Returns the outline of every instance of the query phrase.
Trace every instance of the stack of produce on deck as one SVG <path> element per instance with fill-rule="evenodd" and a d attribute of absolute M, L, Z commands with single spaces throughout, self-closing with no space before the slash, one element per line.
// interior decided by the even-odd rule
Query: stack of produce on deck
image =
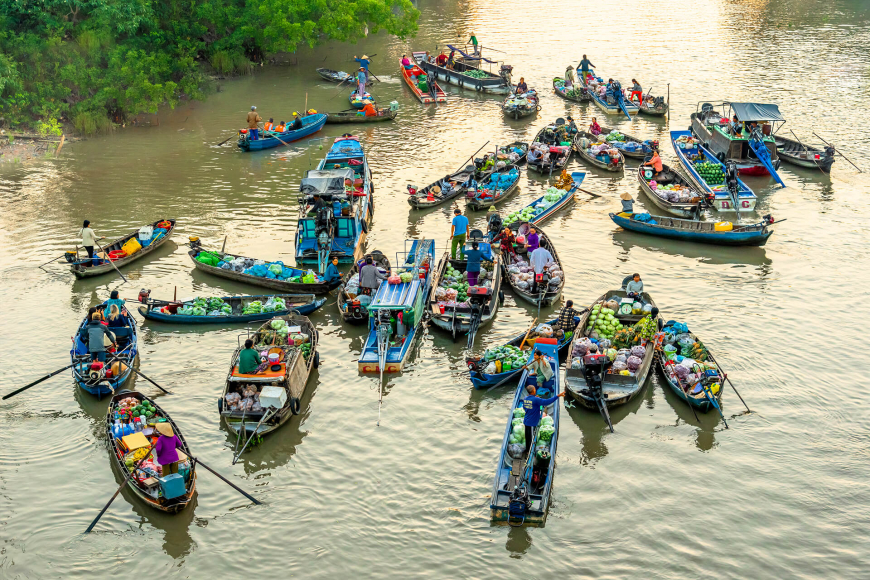
<path fill-rule="evenodd" d="M 682 149 L 693 149 L 699 146 L 700 142 L 697 138 L 687 135 L 683 135 L 676 139 L 675 141 L 677 148 Z"/>
<path fill-rule="evenodd" d="M 614 148 L 624 151 L 632 152 L 636 152 L 643 149 L 643 145 L 637 142 L 628 140 L 625 135 L 614 129 L 607 135 L 602 134 L 597 137 L 599 141 L 603 140 Z"/>
<path fill-rule="evenodd" d="M 725 180 L 724 170 L 720 164 L 707 161 L 698 161 L 693 164 L 695 169 L 708 185 L 719 185 L 724 184 Z"/>
<path fill-rule="evenodd" d="M 469 70 L 462 73 L 466 76 L 473 78 L 479 79 L 488 78 L 490 75 L 483 71 L 479 70 Z"/>
<path fill-rule="evenodd" d="M 519 221 L 530 221 L 550 208 L 564 196 L 567 191 L 550 186 L 547 191 L 542 200 L 537 203 L 533 206 L 525 207 L 518 211 L 508 214 L 506 223 L 510 224 Z"/>
<path fill-rule="evenodd" d="M 448 263 L 445 273 L 438 286 L 435 290 L 435 298 L 439 306 L 468 306 L 468 292 L 470 287 L 467 281 L 467 273 L 458 270 Z M 478 287 L 492 288 L 493 263 L 485 261 L 481 265 L 481 269 L 478 275 Z"/>
<path fill-rule="evenodd" d="M 521 407 L 516 407 L 513 412 L 512 426 L 511 433 L 509 437 L 509 445 L 519 445 L 524 447 L 526 442 L 525 437 L 525 430 L 523 422 L 525 415 L 525 410 Z M 525 451 L 522 448 L 520 452 Z"/>
<path fill-rule="evenodd" d="M 578 145 L 585 150 L 586 153 L 601 162 L 609 164 L 618 164 L 620 157 L 618 149 L 611 143 L 604 141 L 595 142 L 585 137 L 578 140 Z"/>
<path fill-rule="evenodd" d="M 250 258 L 238 257 L 228 254 L 221 255 L 217 253 L 202 250 L 194 259 L 204 264 L 245 274 L 259 277 L 297 283 L 321 284 L 325 281 L 310 269 L 300 276 L 300 271 L 288 268 L 280 261 L 268 263 L 262 260 L 257 260 Z"/>
<path fill-rule="evenodd" d="M 507 372 L 521 368 L 525 363 L 526 356 L 520 348 L 510 345 L 487 349 L 484 354 L 484 361 L 488 363 L 484 370 L 484 374 L 498 374 L 503 372 Z"/>
<path fill-rule="evenodd" d="M 663 366 L 667 375 L 674 381 L 683 386 L 684 390 L 690 390 L 695 394 L 699 394 L 703 390 L 696 386 L 708 371 L 714 371 L 718 374 L 719 370 L 716 364 L 709 360 L 709 355 L 704 345 L 691 334 L 685 324 L 677 322 L 663 328 L 664 338 L 662 352 L 665 360 Z M 714 383 L 710 388 L 714 395 L 718 393 L 719 385 Z"/>
<path fill-rule="evenodd" d="M 182 307 L 178 308 L 176 313 L 181 315 L 196 316 L 227 316 L 232 314 L 232 307 L 219 298 L 211 298 L 207 299 L 202 297 L 184 303 Z M 171 311 L 165 306 L 161 311 L 171 315 Z"/>
<path fill-rule="evenodd" d="M 483 185 L 478 191 L 478 196 L 482 198 L 490 198 L 497 197 L 514 184 L 517 180 L 519 176 L 519 171 L 515 166 L 508 171 L 501 173 L 494 173 Z"/>
<path fill-rule="evenodd" d="M 664 200 L 674 203 L 684 203 L 701 201 L 698 193 L 692 189 L 678 184 L 665 184 L 667 185 L 658 184 L 653 178 L 645 181 L 656 196 Z"/>
<path fill-rule="evenodd" d="M 565 85 L 563 80 L 561 79 L 556 81 L 555 85 L 557 89 L 563 90 L 565 96 L 576 98 L 584 97 L 583 89 L 578 87 L 578 85 L 574 85 L 572 89 L 565 91 L 564 90 Z"/>
<path fill-rule="evenodd" d="M 511 278 L 512 284 L 519 289 L 530 293 L 534 279 L 534 270 L 527 261 L 520 258 L 507 268 L 508 274 Z M 563 273 L 558 264 L 554 263 L 547 267 L 550 276 L 549 283 L 549 288 L 557 288 L 561 282 Z"/>
<path fill-rule="evenodd" d="M 259 393 L 256 386 L 252 385 L 248 385 L 239 392 L 230 392 L 225 395 L 226 406 L 227 410 L 251 413 L 252 412 L 262 412 L 263 408 L 259 400 Z"/>
<path fill-rule="evenodd" d="M 591 331 L 590 337 L 596 339 L 601 338 L 612 339 L 618 330 L 620 330 L 624 327 L 616 316 L 617 309 L 606 306 L 603 306 L 599 303 L 594 305 L 588 319 L 587 330 Z M 610 306 L 617 306 L 614 300 L 608 303 Z"/>
<path fill-rule="evenodd" d="M 524 154 L 523 150 L 517 147 L 501 147 L 498 151 L 497 158 L 503 161 L 505 160 L 511 163 L 517 162 Z"/>

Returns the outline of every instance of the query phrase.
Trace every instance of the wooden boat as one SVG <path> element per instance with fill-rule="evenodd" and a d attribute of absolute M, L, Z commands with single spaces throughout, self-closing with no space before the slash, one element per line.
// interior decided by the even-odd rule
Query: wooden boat
<path fill-rule="evenodd" d="M 770 174 L 781 182 L 776 172 L 780 164 L 776 143 L 773 135 L 776 123 L 786 123 L 776 104 L 768 104 L 723 102 L 715 105 L 706 103 L 699 103 L 696 112 L 691 114 L 690 130 L 703 144 L 704 149 L 712 153 L 720 162 L 734 162 L 740 174 L 762 176 Z M 735 134 L 729 129 L 732 116 L 736 116 L 741 124 L 761 123 L 759 134 L 764 146 L 761 156 L 767 159 L 760 158 L 756 150 L 760 144 L 746 131 Z M 725 114 L 720 114 L 716 108 L 723 110 Z"/>
<path fill-rule="evenodd" d="M 347 112 L 331 113 L 326 113 L 327 117 L 326 124 L 366 123 L 390 121 L 396 118 L 399 110 L 391 110 L 388 106 L 378 110 L 378 116 L 369 116 L 356 113 Z"/>
<path fill-rule="evenodd" d="M 621 172 L 624 168 L 625 160 L 623 154 L 619 149 L 613 148 L 618 154 L 617 160 L 614 163 L 612 156 L 604 156 L 611 161 L 607 162 L 601 160 L 596 156 L 589 153 L 584 145 L 590 142 L 594 143 L 598 140 L 591 134 L 581 130 L 574 138 L 573 148 L 580 158 L 586 163 L 600 169 L 611 172 Z"/>
<path fill-rule="evenodd" d="M 482 239 L 482 233 L 476 238 L 473 232 L 471 238 L 465 245 L 465 250 L 470 249 L 473 241 L 477 242 L 485 257 L 482 266 L 491 275 L 490 279 L 484 281 L 478 280 L 477 287 L 482 289 L 480 294 L 469 294 L 467 300 L 460 303 L 446 301 L 438 297 L 439 288 L 446 284 L 447 266 L 451 266 L 460 272 L 466 272 L 467 260 L 451 259 L 449 252 L 445 252 L 434 274 L 434 291 L 429 298 L 429 319 L 435 326 L 451 333 L 454 341 L 461 333 L 468 336 L 466 349 L 471 347 L 479 327 L 492 321 L 504 297 L 501 287 L 502 281 L 502 271 L 499 255 L 491 252 L 489 243 Z"/>
<path fill-rule="evenodd" d="M 303 315 L 308 315 L 320 308 L 326 302 L 326 298 L 318 299 L 312 294 L 273 294 L 269 295 L 247 295 L 218 297 L 232 308 L 232 313 L 227 315 L 190 315 L 178 314 L 177 310 L 181 307 L 192 304 L 192 300 L 182 301 L 163 301 L 146 299 L 144 305 L 138 307 L 138 311 L 145 319 L 174 324 L 233 324 L 269 320 L 276 316 L 281 316 L 293 313 Z M 269 300 L 277 298 L 283 300 L 286 308 L 280 310 L 247 314 L 243 314 L 243 310 L 251 303 L 257 301 L 265 305 Z"/>
<path fill-rule="evenodd" d="M 510 226 L 519 221 L 516 217 L 530 210 L 533 216 L 527 222 L 536 227 L 554 215 L 560 210 L 574 202 L 576 191 L 584 179 L 586 174 L 585 172 L 572 172 L 573 182 L 568 190 L 558 189 L 564 192 L 560 198 L 547 205 L 546 196 L 538 198 L 517 212 L 513 212 L 507 216 L 506 221 Z"/>
<path fill-rule="evenodd" d="M 716 231 L 714 222 L 708 221 L 689 220 L 663 216 L 653 216 L 656 223 L 642 222 L 633 218 L 634 214 L 618 214 L 610 213 L 609 215 L 616 224 L 627 230 L 656 236 L 693 242 L 731 246 L 763 246 L 774 231 L 768 227 L 773 223 L 772 218 L 766 218 L 759 223 L 747 225 L 735 225 L 731 231 Z"/>
<path fill-rule="evenodd" d="M 375 105 L 375 101 L 373 96 L 368 93 L 366 93 L 360 97 L 355 89 L 348 97 L 349 103 L 354 109 L 363 109 L 366 105 L 370 104 Z"/>
<path fill-rule="evenodd" d="M 322 78 L 329 81 L 342 83 L 349 82 L 353 84 L 358 84 L 354 76 L 343 71 L 337 71 L 326 68 L 317 68 L 316 71 Z M 371 86 L 374 81 L 370 76 L 365 86 Z"/>
<path fill-rule="evenodd" d="M 421 331 L 421 325 L 432 288 L 434 256 L 434 240 L 428 239 L 406 240 L 406 251 L 398 254 L 393 271 L 393 276 L 409 272 L 412 276 L 411 281 L 394 284 L 383 281 L 373 297 L 369 307 L 369 333 L 358 361 L 358 371 L 364 373 L 392 373 L 401 372 L 411 352 L 411 348 Z"/>
<path fill-rule="evenodd" d="M 305 138 L 320 131 L 326 122 L 327 116 L 321 113 L 300 117 L 303 124 L 301 128 L 294 130 L 289 130 L 279 133 L 262 130 L 259 131 L 259 138 L 255 140 L 251 140 L 247 129 L 240 130 L 238 144 L 239 148 L 246 152 L 255 151 L 272 148 Z"/>
<path fill-rule="evenodd" d="M 476 189 L 469 189 L 466 198 L 467 204 L 471 210 L 478 211 L 486 209 L 500 203 L 518 190 L 520 172 L 516 165 L 511 164 L 490 173 L 478 183 Z"/>
<path fill-rule="evenodd" d="M 706 162 L 717 164 L 726 172 L 726 166 L 709 151 L 702 147 L 698 141 L 694 139 L 689 131 L 670 131 L 671 141 L 678 159 L 685 170 L 688 177 L 698 191 L 704 192 L 707 201 L 713 208 L 720 212 L 730 212 L 735 211 L 735 201 L 739 201 L 739 211 L 753 211 L 756 205 L 757 198 L 753 191 L 741 180 L 737 180 L 738 190 L 736 200 L 733 192 L 729 191 L 726 183 L 708 184 L 694 164 Z"/>
<path fill-rule="evenodd" d="M 563 77 L 553 77 L 553 84 L 554 92 L 559 96 L 564 99 L 575 102 L 588 102 L 592 100 L 592 98 L 584 87 L 578 83 L 574 85 L 576 87 L 570 91 L 566 90 Z"/>
<path fill-rule="evenodd" d="M 523 372 L 521 368 L 514 369 L 496 374 L 485 374 L 483 371 L 489 362 L 479 357 L 466 357 L 466 361 L 469 371 L 470 379 L 474 387 L 478 389 L 488 389 L 497 387 L 517 378 Z M 564 360 L 569 352 L 572 341 L 572 334 L 567 334 L 558 340 L 557 344 L 560 360 Z M 525 347 L 531 347 L 534 342 L 534 338 L 525 339 L 529 333 L 523 332 L 505 344 L 523 349 Z M 552 326 L 559 320 L 555 318 L 545 323 Z M 580 318 L 575 316 L 575 321 L 579 322 Z"/>
<path fill-rule="evenodd" d="M 803 168 L 820 170 L 825 173 L 829 173 L 833 164 L 836 151 L 833 146 L 823 147 L 803 144 L 799 141 L 779 136 L 774 136 L 776 146 L 779 158 L 786 162 Z"/>
<path fill-rule="evenodd" d="M 496 156 L 497 161 L 503 161 L 508 164 L 520 165 L 526 161 L 529 148 L 529 142 L 516 141 L 504 146 L 498 146 Z"/>
<path fill-rule="evenodd" d="M 537 113 L 541 108 L 536 92 L 532 89 L 523 95 L 509 95 L 503 102 L 501 107 L 502 111 L 505 116 L 516 120 L 530 116 Z"/>
<path fill-rule="evenodd" d="M 659 208 L 671 214 L 686 218 L 700 218 L 701 206 L 705 204 L 704 198 L 692 185 L 689 181 L 684 178 L 675 170 L 666 164 L 662 164 L 662 171 L 654 180 L 652 167 L 638 166 L 637 171 L 637 179 L 644 194 Z M 685 202 L 673 202 L 658 195 L 649 184 L 654 181 L 659 186 L 667 186 L 671 185 L 678 186 L 689 196 L 689 200 Z"/>
<path fill-rule="evenodd" d="M 109 329 L 115 336 L 117 347 L 116 353 L 106 353 L 106 360 L 102 368 L 93 367 L 87 344 L 87 318 L 80 324 L 73 340 L 73 346 L 70 351 L 73 378 L 78 387 L 92 395 L 100 397 L 115 392 L 124 385 L 133 373 L 132 367 L 136 362 L 138 355 L 138 328 L 135 318 L 128 312 L 126 327 L 113 327 Z M 120 364 L 114 366 L 115 361 Z"/>
<path fill-rule="evenodd" d="M 110 253 L 116 251 L 120 251 L 125 243 L 131 239 L 138 236 L 138 229 L 115 240 L 108 244 L 102 246 L 105 253 L 105 259 L 98 265 L 92 265 L 92 260 L 86 257 L 80 257 L 78 246 L 76 249 L 75 258 L 71 265 L 71 270 L 77 278 L 87 278 L 109 273 L 117 273 L 115 268 L 120 268 L 147 255 L 167 241 L 174 231 L 176 223 L 175 219 L 155 221 L 150 225 L 156 229 L 159 222 L 167 221 L 172 225 L 165 234 L 133 254 L 113 260 L 114 266 L 107 260 Z M 99 256 L 104 252 L 98 252 L 95 256 Z"/>
<path fill-rule="evenodd" d="M 711 360 L 699 361 L 699 365 L 693 365 L 692 370 L 702 376 L 701 381 L 690 384 L 678 376 L 673 368 L 678 360 L 682 360 L 683 356 L 670 358 L 663 352 L 656 352 L 655 363 L 666 383 L 677 396 L 689 405 L 702 412 L 707 412 L 720 405 L 723 391 L 721 372 L 717 365 Z M 701 343 L 693 333 L 688 332 L 694 342 Z M 715 407 L 711 399 L 715 399 Z M 667 326 L 663 331 L 667 333 Z"/>
<path fill-rule="evenodd" d="M 438 180 L 417 191 L 408 197 L 408 203 L 415 209 L 428 209 L 442 204 L 454 198 L 463 197 L 467 194 L 472 179 L 481 179 L 489 173 L 482 173 L 472 164 L 463 169 Z M 445 181 L 450 184 L 449 190 L 445 186 Z M 409 193 L 412 188 L 408 185 Z"/>
<path fill-rule="evenodd" d="M 620 141 L 610 141 L 609 143 L 613 145 L 615 149 L 619 150 L 625 158 L 644 160 L 647 154 L 644 148 L 645 141 L 638 137 L 627 134 L 617 129 L 601 126 L 601 135 L 608 136 L 614 131 L 618 132 L 625 138 Z M 587 132 L 583 132 L 583 136 L 589 139 L 594 143 L 598 141 L 599 137 Z M 634 143 L 636 148 L 632 150 L 624 147 L 625 143 Z M 648 146 L 646 150 L 651 150 Z"/>
<path fill-rule="evenodd" d="M 421 89 L 419 85 L 418 77 L 427 74 L 419 66 L 415 65 L 410 69 L 406 69 L 400 64 L 402 75 L 405 82 L 411 91 L 423 104 L 442 103 L 446 103 L 447 99 L 446 95 L 442 89 L 438 85 L 436 80 L 427 75 L 426 86 L 426 90 Z"/>
<path fill-rule="evenodd" d="M 510 74 L 513 67 L 502 64 L 497 75 L 479 67 L 482 60 L 493 64 L 501 64 L 477 56 L 468 54 L 458 48 L 448 45 L 448 48 L 459 53 L 460 57 L 455 59 L 454 67 L 440 66 L 433 62 L 426 62 L 426 53 L 422 51 L 413 52 L 412 55 L 414 60 L 423 70 L 437 81 L 441 81 L 467 89 L 488 93 L 499 94 L 508 94 L 512 89 Z M 472 72 L 477 76 L 468 76 Z"/>
<path fill-rule="evenodd" d="M 497 463 L 495 479 L 491 499 L 491 520 L 496 523 L 507 523 L 512 526 L 543 526 L 546 516 L 553 479 L 559 427 L 560 407 L 559 401 L 541 409 L 543 414 L 552 418 L 554 431 L 548 444 L 540 437 L 541 426 L 533 431 L 535 438 L 527 456 L 521 452 L 514 457 L 510 452 L 510 436 L 513 428 L 514 410 L 523 408 L 523 402 L 527 395 L 525 388 L 529 378 L 529 371 L 523 371 L 513 401 Z M 537 397 L 550 398 L 557 395 L 561 372 L 558 346 L 553 339 L 539 339 L 534 345 L 551 364 L 554 374 L 552 380 L 537 389 Z M 539 451 L 538 444 L 539 440 L 542 444 Z"/>
<path fill-rule="evenodd" d="M 623 375 L 613 371 L 610 364 L 606 364 L 600 376 L 600 390 L 593 381 L 596 368 L 588 367 L 583 357 L 578 357 L 567 363 L 565 395 L 586 408 L 599 410 L 610 427 L 610 421 L 607 409 L 627 403 L 640 393 L 649 375 L 654 359 L 654 341 L 648 341 L 645 347 L 642 363 L 634 375 Z M 597 299 L 590 310 L 582 316 L 574 336 L 575 342 L 583 337 L 589 337 L 593 331 L 589 321 L 594 312 L 594 306 L 614 300 L 620 305 L 624 299 L 630 303 L 634 302 L 623 289 L 609 291 Z M 645 314 L 619 314 L 618 309 L 615 317 L 626 327 L 632 326 L 642 319 Z M 656 306 L 648 294 L 641 293 L 641 303 Z M 574 368 L 576 362 L 580 368 Z"/>
<path fill-rule="evenodd" d="M 295 240 L 295 257 L 297 265 L 313 264 L 321 271 L 325 271 L 330 260 L 335 257 L 342 263 L 353 263 L 359 259 L 373 218 L 373 186 L 367 157 L 357 137 L 346 134 L 336 139 L 315 170 L 308 170 L 300 182 L 299 210 Z M 315 196 L 319 196 L 326 205 L 319 214 L 315 211 L 316 203 Z"/>
<path fill-rule="evenodd" d="M 530 146 L 530 151 L 527 157 L 528 169 L 542 174 L 559 175 L 570 159 L 572 148 L 570 144 L 571 138 L 568 134 L 564 119 L 560 118 L 553 124 L 541 129 Z M 536 149 L 545 149 L 549 152 L 543 154 L 531 152 Z M 553 148 L 557 148 L 558 154 L 553 162 Z M 560 144 L 564 142 L 570 143 L 566 147 Z M 567 141 L 562 141 L 563 137 Z"/>
<path fill-rule="evenodd" d="M 367 324 L 369 317 L 368 306 L 371 300 L 371 296 L 363 295 L 356 291 L 352 291 L 353 285 L 348 290 L 348 283 L 353 279 L 357 280 L 356 290 L 358 290 L 360 263 L 356 262 L 349 272 L 342 277 L 341 284 L 338 288 L 338 294 L 336 302 L 340 314 L 345 322 L 355 325 Z M 391 268 L 388 258 L 379 251 L 375 250 L 362 257 L 361 262 L 371 256 L 375 265 L 385 272 L 389 272 Z"/>
<path fill-rule="evenodd" d="M 625 115 L 630 121 L 633 114 L 637 114 L 638 110 L 638 105 L 624 97 L 621 85 L 616 93 L 612 93 L 609 88 L 604 97 L 599 96 L 596 88 L 604 82 L 602 78 L 595 75 L 590 75 L 593 80 L 581 79 L 580 83 L 588 92 L 592 100 L 601 110 L 607 114 L 618 115 Z"/>
<path fill-rule="evenodd" d="M 241 437 L 248 438 L 254 435 L 264 435 L 277 429 L 292 417 L 301 412 L 301 400 L 306 392 L 311 371 L 319 366 L 319 354 L 317 350 L 319 334 L 307 316 L 287 315 L 274 318 L 260 327 L 255 333 L 238 335 L 238 346 L 233 355 L 224 390 L 218 404 L 221 417 L 228 428 Z M 257 374 L 238 374 L 239 355 L 244 347 L 243 339 L 253 339 L 255 349 L 278 355 L 278 364 L 274 364 Z M 260 401 L 265 387 L 277 387 L 284 390 L 284 395 L 269 400 L 277 401 L 276 406 L 248 409 L 234 408 L 231 399 L 242 400 L 246 390 L 256 392 Z M 291 329 L 289 334 L 283 338 L 273 329 L 272 324 L 276 320 L 282 320 Z M 307 336 L 306 342 L 301 345 L 289 345 L 287 336 L 302 334 Z M 309 344 L 310 348 L 304 348 L 304 344 Z"/>
<path fill-rule="evenodd" d="M 106 440 L 112 455 L 112 465 L 122 479 L 126 479 L 131 472 L 125 461 L 127 453 L 121 446 L 119 434 L 114 428 L 115 415 L 120 409 L 121 401 L 130 398 L 145 402 L 154 407 L 155 413 L 149 419 L 149 425 L 141 432 L 147 437 L 158 436 L 150 425 L 150 420 L 163 419 L 170 424 L 175 435 L 180 441 L 183 447 L 179 450 L 179 473 L 185 480 L 185 494 L 167 500 L 159 491 L 160 487 L 156 480 L 155 462 L 144 462 L 138 471 L 140 475 L 134 474 L 128 481 L 127 485 L 130 490 L 149 506 L 161 511 L 174 514 L 183 510 L 192 500 L 196 492 L 196 461 L 189 460 L 192 456 L 189 446 L 180 429 L 170 416 L 151 399 L 139 392 L 124 390 L 118 392 L 112 397 L 106 417 L 105 428 Z M 184 469 L 185 459 L 188 466 Z"/>
<path fill-rule="evenodd" d="M 539 236 L 539 245 L 549 251 L 562 274 L 561 279 L 558 284 L 554 285 L 548 283 L 545 292 L 532 292 L 530 282 L 527 288 L 523 288 L 510 274 L 509 267 L 518 263 L 518 256 L 512 255 L 508 257 L 502 256 L 503 267 L 508 270 L 505 280 L 511 288 L 515 295 L 522 299 L 535 305 L 548 306 L 556 303 L 560 296 L 564 287 L 566 276 L 559 257 L 551 240 L 539 226 L 534 226 Z M 509 227 L 518 235 L 527 235 L 530 227 L 529 222 L 517 222 Z M 523 255 L 523 260 L 528 262 L 528 256 Z"/>
<path fill-rule="evenodd" d="M 196 269 L 216 276 L 277 290 L 283 293 L 294 294 L 308 293 L 317 295 L 326 293 L 340 285 L 340 279 L 330 283 L 323 281 L 310 284 L 267 278 L 244 273 L 205 264 L 195 259 L 201 249 L 191 249 L 188 253 Z M 304 275 L 305 271 L 291 268 L 294 277 Z M 230 259 L 247 257 L 232 254 L 224 254 L 223 256 Z M 322 273 L 317 276 L 322 281 Z"/>
<path fill-rule="evenodd" d="M 668 112 L 669 106 L 665 101 L 664 97 L 652 97 L 646 96 L 642 103 L 638 104 L 638 113 L 648 116 L 661 117 L 665 116 Z"/>

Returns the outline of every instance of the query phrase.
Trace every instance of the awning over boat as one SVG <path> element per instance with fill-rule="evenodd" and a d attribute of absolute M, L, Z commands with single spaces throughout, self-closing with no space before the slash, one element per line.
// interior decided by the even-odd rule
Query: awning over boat
<path fill-rule="evenodd" d="M 497 61 L 490 60 L 478 55 L 470 55 L 458 48 L 448 44 L 449 49 L 460 53 L 465 59 L 472 60 L 477 60 L 493 64 L 497 64 Z"/>
<path fill-rule="evenodd" d="M 784 122 L 787 120 L 782 117 L 777 105 L 773 104 L 743 103 L 728 103 L 740 122 L 748 122 L 769 121 Z"/>
<path fill-rule="evenodd" d="M 346 179 L 354 180 L 354 171 L 348 168 L 338 169 L 309 170 L 301 180 L 300 191 L 310 195 L 317 194 L 340 195 L 344 195 L 345 191 L 344 184 Z"/>
<path fill-rule="evenodd" d="M 384 309 L 401 310 L 413 308 L 417 295 L 420 290 L 420 278 L 415 278 L 410 283 L 390 284 L 386 281 L 382 282 L 370 304 L 368 309 Z"/>

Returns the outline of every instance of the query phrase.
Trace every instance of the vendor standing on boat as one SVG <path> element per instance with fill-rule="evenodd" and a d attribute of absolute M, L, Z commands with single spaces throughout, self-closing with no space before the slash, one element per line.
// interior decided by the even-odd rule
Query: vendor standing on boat
<path fill-rule="evenodd" d="M 367 55 L 363 54 L 361 58 L 357 58 L 355 54 L 353 58 L 356 62 L 360 64 L 361 69 L 365 71 L 366 82 L 368 82 L 370 73 L 369 71 L 370 59 Z"/>
<path fill-rule="evenodd" d="M 161 467 L 161 473 L 162 477 L 172 474 L 178 474 L 178 469 L 179 457 L 177 449 L 183 449 L 183 445 L 179 439 L 174 433 L 171 423 L 165 422 L 156 423 L 155 429 L 160 434 L 154 448 L 157 460 Z"/>
<path fill-rule="evenodd" d="M 473 31 L 468 42 L 472 44 L 473 46 L 473 51 L 474 55 L 478 55 L 480 54 L 480 50 L 478 45 L 478 41 Z"/>
<path fill-rule="evenodd" d="M 588 59 L 585 53 L 582 57 L 582 59 L 578 65 L 578 67 L 581 71 L 580 77 L 580 81 L 584 84 L 586 84 L 587 75 L 590 73 L 590 67 L 595 68 L 593 64 Z"/>
<path fill-rule="evenodd" d="M 524 77 L 521 77 L 519 82 L 516 86 L 515 94 L 518 95 L 524 94 L 528 92 L 528 87 L 525 81 L 524 82 Z"/>
<path fill-rule="evenodd" d="M 532 291 L 533 293 L 538 292 L 538 279 L 543 273 L 544 269 L 555 261 L 552 255 L 546 248 L 540 246 L 529 254 L 529 261 L 534 270 L 535 278 L 533 284 Z"/>
<path fill-rule="evenodd" d="M 632 79 L 632 83 L 631 92 L 629 98 L 630 101 L 634 99 L 636 95 L 639 103 L 642 104 L 643 100 L 643 94 L 641 86 L 636 79 Z"/>
<path fill-rule="evenodd" d="M 82 245 L 87 252 L 88 256 L 91 260 L 91 265 L 97 265 L 99 262 L 99 258 L 95 258 L 94 247 L 97 241 L 97 240 L 104 239 L 103 237 L 97 237 L 96 233 L 90 226 L 90 220 L 84 220 L 80 233 L 82 237 Z"/>
<path fill-rule="evenodd" d="M 634 298 L 639 298 L 643 290 L 643 283 L 639 274 L 638 273 L 634 273 L 631 280 L 627 283 L 625 289 L 628 296 Z"/>
<path fill-rule="evenodd" d="M 256 111 L 256 106 L 252 106 L 250 111 L 247 115 L 248 133 L 251 140 L 258 140 L 259 136 L 258 134 L 259 130 L 258 123 L 262 121 L 262 119 Z"/>
<path fill-rule="evenodd" d="M 460 250 L 461 259 L 465 259 L 465 254 L 464 247 L 469 228 L 469 222 L 468 218 L 462 215 L 460 208 L 454 209 L 454 217 L 452 221 L 451 234 L 451 258 L 456 260 L 457 248 Z"/>
<path fill-rule="evenodd" d="M 467 281 L 470 286 L 476 286 L 478 282 L 478 277 L 480 272 L 482 259 L 483 259 L 483 251 L 479 249 L 479 242 L 472 242 L 471 249 L 466 252 L 465 257 L 467 261 L 466 271 L 467 273 Z"/>
<path fill-rule="evenodd" d="M 388 274 L 381 273 L 379 268 L 374 263 L 372 256 L 365 257 L 365 263 L 360 270 L 359 285 L 363 294 L 370 295 L 374 293 L 379 286 L 381 281 L 388 279 Z"/>
<path fill-rule="evenodd" d="M 91 316 L 90 320 L 86 326 L 86 332 L 88 340 L 88 350 L 92 360 L 102 362 L 106 362 L 106 347 L 104 339 L 107 337 L 114 347 L 114 335 L 108 330 L 108 326 L 103 322 L 101 312 L 95 311 Z"/>
<path fill-rule="evenodd" d="M 533 431 L 539 424 L 541 417 L 541 408 L 546 407 L 556 402 L 559 398 L 564 396 L 564 391 L 549 399 L 542 399 L 536 396 L 537 391 L 536 386 L 529 384 L 525 387 L 528 395 L 523 401 L 523 407 L 525 411 L 523 422 L 525 429 L 525 453 L 528 453 L 532 443 Z M 544 357 L 540 350 L 535 350 L 533 361 L 521 368 L 534 374 L 538 389 L 554 378 L 554 372 L 549 362 Z"/>
<path fill-rule="evenodd" d="M 569 91 L 573 89 L 573 86 L 575 82 L 574 72 L 574 68 L 569 65 L 565 71 L 564 80 L 564 85 L 565 89 Z"/>
<path fill-rule="evenodd" d="M 366 69 L 360 67 L 357 75 L 358 87 L 358 94 L 361 99 L 366 93 L 365 89 L 367 77 Z"/>
<path fill-rule="evenodd" d="M 244 346 L 245 348 L 241 350 L 239 355 L 238 370 L 238 374 L 255 374 L 260 364 L 260 354 L 253 348 L 254 342 L 250 339 L 246 339 Z"/>

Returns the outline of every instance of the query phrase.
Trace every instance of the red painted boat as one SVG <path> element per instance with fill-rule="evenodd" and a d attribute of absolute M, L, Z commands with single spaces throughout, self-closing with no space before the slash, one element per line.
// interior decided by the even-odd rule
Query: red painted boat
<path fill-rule="evenodd" d="M 446 95 L 431 75 L 427 75 L 418 65 L 413 65 L 410 69 L 406 69 L 400 62 L 400 65 L 405 82 L 413 93 L 423 104 L 442 103 L 446 103 L 447 99 Z M 417 78 L 422 75 L 426 75 L 427 77 L 428 90 L 425 91 L 419 87 Z"/>

